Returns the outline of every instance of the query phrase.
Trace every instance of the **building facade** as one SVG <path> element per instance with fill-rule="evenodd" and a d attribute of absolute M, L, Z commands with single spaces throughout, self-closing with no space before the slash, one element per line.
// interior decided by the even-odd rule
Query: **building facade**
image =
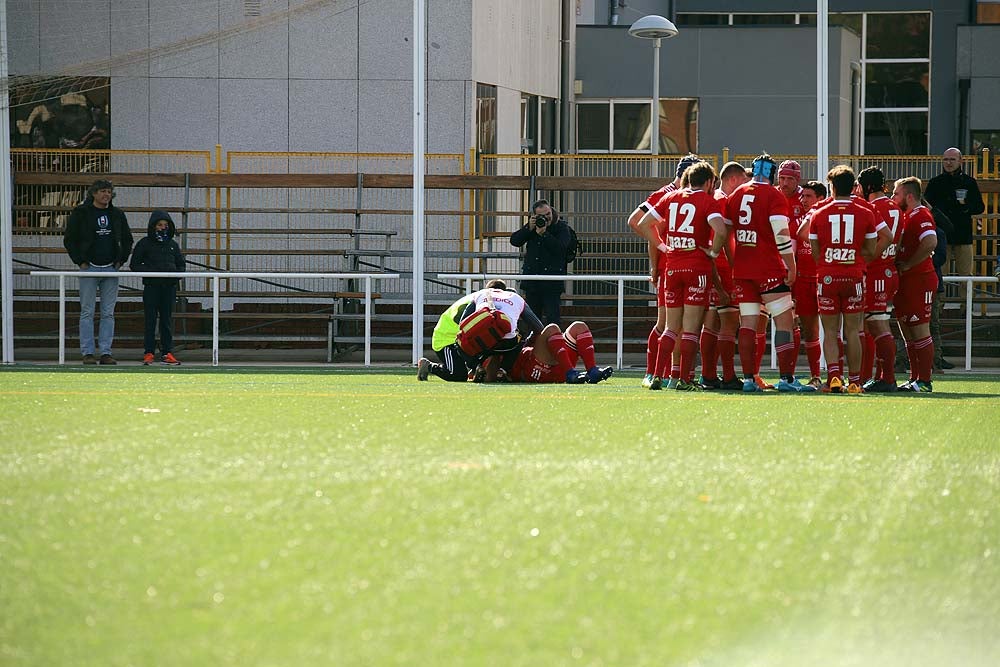
<path fill-rule="evenodd" d="M 815 96 L 815 50 L 816 2 L 809 0 L 751 1 L 739 0 L 580 0 L 577 13 L 579 50 L 577 75 L 583 92 L 577 96 L 580 147 L 594 140 L 585 128 L 588 103 L 614 103 L 621 97 L 649 97 L 650 65 L 634 64 L 642 46 L 625 39 L 626 27 L 645 14 L 661 14 L 674 20 L 681 34 L 662 43 L 661 98 L 692 98 L 698 100 L 697 129 L 699 150 L 713 152 L 726 144 L 741 152 L 754 152 L 764 143 L 784 152 L 811 152 L 816 144 L 815 101 L 809 111 L 806 97 Z M 996 141 L 997 105 L 996 64 L 1000 56 L 995 24 L 1000 20 L 1000 3 L 950 0 L 829 0 L 831 151 L 872 154 L 935 154 L 954 144 L 968 151 Z M 582 52 L 602 52 L 604 44 L 618 45 L 628 57 L 587 58 Z M 782 118 L 782 127 L 769 131 L 756 118 Z"/>
<path fill-rule="evenodd" d="M 407 152 L 412 144 L 412 0 L 102 0 L 84 3 L 7 0 L 14 146 L 81 145 L 127 149 L 212 149 L 268 151 Z M 810 153 L 816 144 L 816 2 L 804 0 L 427 0 L 427 150 L 436 153 L 641 153 L 650 151 L 651 49 L 649 42 L 628 37 L 627 26 L 650 12 L 673 17 L 681 33 L 662 44 L 661 90 L 661 151 L 718 153 L 725 145 L 738 152 Z M 938 153 L 952 144 L 967 150 L 996 143 L 1000 127 L 997 117 L 1000 3 L 953 0 L 830 0 L 830 147 L 834 153 L 899 154 Z M 104 135 L 88 133 L 90 127 L 106 127 Z"/>
<path fill-rule="evenodd" d="M 206 150 L 220 143 L 226 150 L 361 152 L 408 152 L 412 146 L 413 4 L 411 0 L 110 0 L 66 3 L 37 0 L 7 0 L 10 74 L 14 77 L 14 92 L 15 146 L 31 146 L 31 126 L 48 114 L 58 114 L 59 103 L 103 109 L 109 117 L 110 146 L 117 149 Z M 485 139 L 494 151 L 519 152 L 522 144 L 522 99 L 559 97 L 563 0 L 426 0 L 427 151 L 463 154 Z"/>

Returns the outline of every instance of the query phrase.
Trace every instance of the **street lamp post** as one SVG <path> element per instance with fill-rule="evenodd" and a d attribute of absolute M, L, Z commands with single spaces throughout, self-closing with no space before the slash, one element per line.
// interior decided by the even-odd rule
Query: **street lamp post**
<path fill-rule="evenodd" d="M 659 155 L 659 90 L 660 68 L 660 51 L 661 39 L 667 39 L 678 35 L 678 30 L 672 22 L 660 15 L 647 15 L 635 22 L 628 30 L 629 35 L 642 39 L 653 39 L 654 50 L 653 73 L 653 91 L 650 138 L 651 150 L 651 155 L 655 156 Z M 654 156 L 652 163 L 652 175 L 657 176 L 657 164 Z"/>

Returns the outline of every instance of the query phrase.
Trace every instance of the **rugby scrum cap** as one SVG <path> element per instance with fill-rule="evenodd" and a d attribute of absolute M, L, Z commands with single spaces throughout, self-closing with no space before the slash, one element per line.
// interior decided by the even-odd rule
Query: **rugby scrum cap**
<path fill-rule="evenodd" d="M 775 179 L 777 168 L 777 163 L 767 153 L 763 153 L 752 161 L 752 173 L 755 179 L 759 177 L 766 179 L 769 183 L 773 184 Z"/>
<path fill-rule="evenodd" d="M 858 175 L 857 181 L 861 186 L 865 193 L 869 193 L 883 190 L 885 179 L 884 174 L 881 169 L 876 166 L 870 166 L 861 171 Z"/>
<path fill-rule="evenodd" d="M 783 176 L 792 177 L 797 179 L 801 179 L 801 166 L 797 161 L 791 160 L 785 160 L 779 165 L 778 172 L 778 176 Z"/>
<path fill-rule="evenodd" d="M 690 153 L 681 159 L 678 165 L 676 173 L 676 178 L 681 178 L 683 174 L 687 169 L 701 160 L 697 155 Z"/>

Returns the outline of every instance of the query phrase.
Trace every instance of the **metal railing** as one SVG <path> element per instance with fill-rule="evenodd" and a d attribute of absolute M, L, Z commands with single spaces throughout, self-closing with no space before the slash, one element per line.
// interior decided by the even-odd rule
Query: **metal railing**
<path fill-rule="evenodd" d="M 972 315 L 973 293 L 972 284 L 976 282 L 997 284 L 1000 280 L 996 277 L 972 276 L 944 276 L 944 282 L 966 283 L 965 294 L 965 366 L 964 370 L 972 370 L 971 356 L 972 352 Z"/>
<path fill-rule="evenodd" d="M 128 271 L 98 272 L 78 271 L 32 271 L 29 275 L 50 277 L 55 276 L 59 278 L 59 365 L 65 365 L 66 297 L 66 286 L 65 281 L 66 277 L 85 278 L 107 278 L 111 277 L 124 278 L 206 278 L 211 280 L 212 304 L 212 366 L 219 366 L 219 358 L 220 280 L 227 278 L 273 278 L 278 277 L 283 280 L 290 279 L 363 279 L 365 288 L 364 345 L 365 366 L 371 366 L 372 279 L 399 278 L 398 274 L 380 273 L 322 273 L 230 272 L 134 272 Z"/>

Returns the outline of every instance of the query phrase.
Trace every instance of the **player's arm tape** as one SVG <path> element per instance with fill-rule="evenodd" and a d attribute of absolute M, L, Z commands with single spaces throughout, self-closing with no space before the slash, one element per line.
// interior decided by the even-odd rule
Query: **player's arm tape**
<path fill-rule="evenodd" d="M 778 251 L 782 254 L 792 252 L 792 244 L 788 229 L 788 220 L 786 216 L 778 215 L 770 216 L 769 221 L 773 230 Z"/>

